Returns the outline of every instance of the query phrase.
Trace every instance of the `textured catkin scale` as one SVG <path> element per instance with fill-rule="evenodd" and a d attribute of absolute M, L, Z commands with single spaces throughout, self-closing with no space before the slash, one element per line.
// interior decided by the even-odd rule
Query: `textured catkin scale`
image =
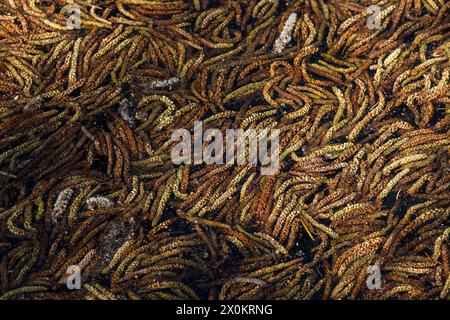
<path fill-rule="evenodd" d="M 366 10 L 374 1 L 287 0 L 211 1 L 189 0 L 124 0 L 92 5 L 76 2 L 81 14 L 80 31 L 67 26 L 68 8 L 74 1 L 58 0 L 49 2 L 0 1 L 0 285 L 0 299 L 446 299 L 450 298 L 449 248 L 450 182 L 450 139 L 449 2 L 432 0 L 381 1 L 377 18 Z M 189 163 L 176 165 L 171 161 L 172 133 L 176 128 L 192 132 L 195 121 L 202 121 L 204 129 L 218 129 L 224 135 L 227 129 L 275 129 L 280 132 L 278 173 L 263 176 L 261 164 L 221 164 Z M 66 287 L 69 266 L 81 267 L 82 290 L 74 292 Z M 382 272 L 382 289 L 373 291 L 366 285 L 368 267 L 376 265 Z M 369 20 L 379 18 L 379 28 L 370 29 Z"/>

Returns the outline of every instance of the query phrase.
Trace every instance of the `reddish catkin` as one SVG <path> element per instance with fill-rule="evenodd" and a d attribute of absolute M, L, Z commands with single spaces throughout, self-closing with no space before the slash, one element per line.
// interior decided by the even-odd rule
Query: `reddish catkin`
<path fill-rule="evenodd" d="M 449 218 L 450 110 L 448 54 L 449 4 L 439 0 L 378 1 L 380 15 L 367 12 L 370 1 L 278 0 L 225 1 L 137 0 L 106 1 L 8 1 L 0 6 L 0 299 L 195 299 L 207 297 L 217 299 L 448 299 L 450 290 L 448 226 Z M 67 290 L 65 283 L 69 266 L 81 267 L 82 290 Z M 381 290 L 367 290 L 367 266 L 378 266 L 382 272 Z"/>

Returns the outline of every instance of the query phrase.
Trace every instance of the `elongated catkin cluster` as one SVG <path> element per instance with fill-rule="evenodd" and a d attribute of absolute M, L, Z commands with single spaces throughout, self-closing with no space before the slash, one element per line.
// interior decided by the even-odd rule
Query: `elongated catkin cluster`
<path fill-rule="evenodd" d="M 0 299 L 450 299 L 449 239 L 450 189 L 450 27 L 449 2 L 441 0 L 336 1 L 326 0 L 231 0 L 225 1 L 171 0 L 69 1 L 0 0 Z M 199 120 L 205 129 L 216 129 L 224 135 L 227 129 L 279 130 L 279 165 L 275 174 L 263 175 L 260 164 L 175 164 L 170 155 L 177 142 L 170 139 L 175 129 L 192 130 Z M 70 290 L 65 283 L 73 265 L 81 269 L 81 290 Z M 380 273 L 379 285 L 371 286 L 371 271 Z M 378 16 L 367 10 L 372 5 L 379 6 Z"/>

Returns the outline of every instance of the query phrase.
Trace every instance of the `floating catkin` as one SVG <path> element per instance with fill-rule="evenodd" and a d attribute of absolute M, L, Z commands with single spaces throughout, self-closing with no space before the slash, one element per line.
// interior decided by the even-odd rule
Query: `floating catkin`
<path fill-rule="evenodd" d="M 450 299 L 450 87 L 449 4 L 444 1 L 428 0 L 401 1 L 259 0 L 202 1 L 198 0 L 44 1 L 0 0 L 0 299 Z M 172 133 L 178 128 L 191 135 L 198 121 L 206 129 L 216 129 L 225 136 L 228 129 L 256 129 L 279 133 L 279 162 L 272 174 L 264 176 L 261 163 L 206 164 L 193 161 L 177 164 L 172 161 Z M 371 289 L 366 284 L 369 266 L 381 269 L 381 289 Z M 81 269 L 81 290 L 71 290 L 67 285 L 71 265 Z M 74 5 L 80 10 L 80 29 L 69 10 Z M 366 8 L 379 5 L 378 24 Z M 261 137 L 254 131 L 249 138 Z"/>

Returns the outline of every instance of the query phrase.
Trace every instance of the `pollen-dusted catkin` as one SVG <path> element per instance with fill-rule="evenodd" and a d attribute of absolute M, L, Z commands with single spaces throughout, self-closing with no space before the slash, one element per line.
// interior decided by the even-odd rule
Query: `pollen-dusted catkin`
<path fill-rule="evenodd" d="M 114 202 L 110 199 L 106 197 L 102 196 L 95 196 L 88 198 L 86 201 L 87 208 L 90 210 L 92 210 L 100 208 L 110 208 L 114 206 Z"/>
<path fill-rule="evenodd" d="M 59 193 L 54 205 L 51 215 L 52 222 L 55 223 L 59 220 L 66 210 L 69 203 L 73 195 L 74 191 L 70 188 L 66 188 Z"/>
<path fill-rule="evenodd" d="M 434 0 L 377 1 L 269 0 L 228 1 L 134 0 L 108 1 L 10 1 L 0 3 L 0 227 L 0 295 L 0 299 L 156 299 L 359 299 L 448 299 L 450 290 L 449 243 L 449 132 L 450 124 L 448 3 Z M 82 290 L 69 290 L 65 284 L 71 266 L 81 267 Z M 369 267 L 381 269 L 381 290 L 371 290 L 366 284 Z M 218 163 L 204 162 L 205 149 Z M 216 133 L 211 140 L 204 139 L 208 129 Z M 177 149 L 183 161 L 172 159 Z M 79 10 L 82 21 L 74 19 Z"/>
<path fill-rule="evenodd" d="M 273 50 L 276 53 L 281 53 L 286 46 L 291 42 L 292 37 L 292 33 L 298 18 L 297 13 L 291 13 L 288 17 L 285 23 L 281 32 L 278 37 L 275 41 L 274 45 Z"/>

